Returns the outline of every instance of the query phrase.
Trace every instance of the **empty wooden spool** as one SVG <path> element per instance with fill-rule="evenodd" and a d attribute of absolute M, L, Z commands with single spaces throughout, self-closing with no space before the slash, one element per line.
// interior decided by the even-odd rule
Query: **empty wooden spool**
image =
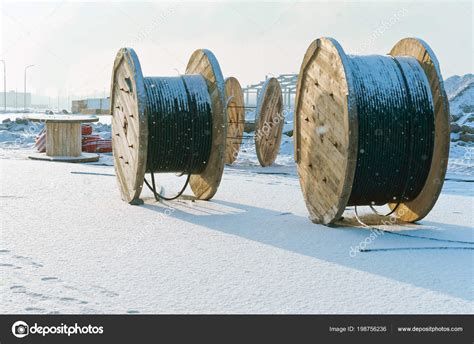
<path fill-rule="evenodd" d="M 97 116 L 87 115 L 57 115 L 35 114 L 31 114 L 26 117 L 32 121 L 44 122 L 46 126 L 46 153 L 41 153 L 35 152 L 29 156 L 30 159 L 63 162 L 79 163 L 84 162 L 94 162 L 99 160 L 99 154 L 82 152 L 82 142 L 81 123 L 96 122 L 99 120 Z"/>
<path fill-rule="evenodd" d="M 281 87 L 277 79 L 272 77 L 266 80 L 263 86 L 257 102 L 255 121 L 256 121 L 255 135 L 254 139 L 255 141 L 257 157 L 262 167 L 270 166 L 275 160 L 278 154 L 282 138 L 282 133 L 284 124 L 283 101 Z"/>
<path fill-rule="evenodd" d="M 242 141 L 242 137 L 244 132 L 245 120 L 244 96 L 239 81 L 234 77 L 229 77 L 225 79 L 225 97 L 227 104 L 227 135 L 225 164 L 231 164 L 234 162 L 238 155 Z"/>

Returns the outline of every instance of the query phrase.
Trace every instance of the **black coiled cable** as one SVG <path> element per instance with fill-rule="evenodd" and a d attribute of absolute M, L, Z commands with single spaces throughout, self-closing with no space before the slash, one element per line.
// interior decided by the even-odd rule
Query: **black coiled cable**
<path fill-rule="evenodd" d="M 359 132 L 357 162 L 353 185 L 348 205 L 380 205 L 388 203 L 399 203 L 413 200 L 421 192 L 429 172 L 432 158 L 434 142 L 434 110 L 430 86 L 423 70 L 416 59 L 409 57 L 394 57 L 378 56 L 349 56 L 349 63 L 355 90 Z"/>
<path fill-rule="evenodd" d="M 212 140 L 212 116 L 211 101 L 206 82 L 201 75 L 186 75 L 179 77 L 144 77 L 146 100 L 145 114 L 148 121 L 148 150 L 146 171 L 151 174 L 152 186 L 145 180 L 146 185 L 152 190 L 156 198 L 169 200 L 179 197 L 185 189 L 189 181 L 190 175 L 202 172 L 208 161 L 211 152 Z M 154 173 L 164 173 L 166 172 L 175 172 L 188 175 L 185 185 L 177 196 L 169 198 L 162 196 L 156 191 Z"/>

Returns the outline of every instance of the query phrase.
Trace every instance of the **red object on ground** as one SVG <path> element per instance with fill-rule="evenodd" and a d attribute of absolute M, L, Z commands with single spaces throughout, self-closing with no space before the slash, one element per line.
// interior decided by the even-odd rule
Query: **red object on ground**
<path fill-rule="evenodd" d="M 82 130 L 82 135 L 91 135 L 93 130 L 92 126 L 87 124 L 83 124 L 81 128 L 82 129 L 81 132 Z"/>
<path fill-rule="evenodd" d="M 91 153 L 105 153 L 112 152 L 112 144 L 111 140 L 101 139 L 99 135 L 86 135 L 88 136 L 83 136 L 82 143 L 82 147 L 83 151 Z"/>
<path fill-rule="evenodd" d="M 82 142 L 83 146 L 84 144 L 89 142 L 101 140 L 101 137 L 98 135 L 83 135 L 82 138 Z"/>
<path fill-rule="evenodd" d="M 46 130 L 47 129 L 43 128 L 35 139 L 35 146 L 38 151 L 38 152 L 42 153 L 46 152 Z"/>
<path fill-rule="evenodd" d="M 112 141 L 107 139 L 103 139 L 98 135 L 92 135 L 93 128 L 89 125 L 82 125 L 81 131 L 82 135 L 82 151 L 90 153 L 107 153 L 112 152 Z M 47 129 L 43 128 L 38 135 L 35 140 L 35 146 L 38 151 L 42 153 L 46 151 L 46 130 Z"/>

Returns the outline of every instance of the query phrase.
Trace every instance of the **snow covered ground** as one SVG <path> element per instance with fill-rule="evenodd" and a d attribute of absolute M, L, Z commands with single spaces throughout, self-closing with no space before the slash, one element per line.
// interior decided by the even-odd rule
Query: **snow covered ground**
<path fill-rule="evenodd" d="M 56 163 L 18 159 L 3 159 L 1 173 L 2 239 L 0 245 L 0 304 L 2 313 L 228 313 L 473 313 L 473 250 L 416 250 L 426 246 L 465 247 L 471 245 L 431 241 L 385 233 L 366 243 L 372 231 L 359 227 L 325 227 L 309 222 L 294 167 L 251 168 L 227 167 L 217 196 L 211 202 L 184 200 L 156 203 L 148 190 L 144 190 L 145 202 L 144 206 L 131 206 L 121 201 L 112 166 Z M 449 179 L 439 201 L 430 215 L 417 226 L 393 227 L 411 235 L 473 242 L 473 197 L 471 183 Z M 402 251 L 352 252 L 364 242 L 369 249 L 406 248 Z"/>
<path fill-rule="evenodd" d="M 432 212 L 417 225 L 377 226 L 395 233 L 375 232 L 356 223 L 352 209 L 347 210 L 344 221 L 338 228 L 315 225 L 309 221 L 293 160 L 293 140 L 285 134 L 276 164 L 267 168 L 259 167 L 252 139 L 245 139 L 235 165 L 227 166 L 219 191 L 211 202 L 192 201 L 189 197 L 170 202 L 155 202 L 150 191 L 144 189 L 145 205 L 132 207 L 121 200 L 115 178 L 111 155 L 102 155 L 98 163 L 88 164 L 52 163 L 27 159 L 41 126 L 20 120 L 22 114 L 11 115 L 11 121 L 0 124 L 1 229 L 0 236 L 0 313 L 474 313 L 474 257 L 472 248 L 474 239 L 474 165 L 474 145 L 470 140 L 470 129 L 474 123 L 471 104 L 472 79 L 465 77 L 446 80 L 446 88 L 452 91 L 453 111 L 462 111 L 453 116 L 459 127 L 452 139 L 448 172 L 442 193 Z M 183 179 L 170 175 L 159 175 L 168 196 L 180 188 Z M 106 138 L 110 137 L 110 125 L 94 123 L 94 131 Z M 363 215 L 364 222 L 373 223 L 374 216 Z M 429 240 L 424 237 L 449 241 Z"/>

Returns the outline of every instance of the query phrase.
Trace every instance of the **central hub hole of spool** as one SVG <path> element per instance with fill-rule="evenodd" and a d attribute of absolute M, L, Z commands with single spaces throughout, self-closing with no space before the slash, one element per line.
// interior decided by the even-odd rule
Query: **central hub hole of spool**
<path fill-rule="evenodd" d="M 125 135 L 127 135 L 128 123 L 127 117 L 124 114 L 124 121 L 123 128 Z"/>
<path fill-rule="evenodd" d="M 233 124 L 237 122 L 238 120 L 238 112 L 237 105 L 234 101 L 230 101 L 227 108 L 228 114 L 228 123 Z M 234 137 L 235 136 L 235 132 L 233 130 L 231 133 L 230 131 L 230 136 Z M 230 128 L 234 129 L 238 127 L 239 126 L 235 126 L 231 125 Z"/>
<path fill-rule="evenodd" d="M 132 93 L 133 93 L 133 88 L 131 80 L 129 77 L 125 77 L 125 81 L 127 85 L 128 89 L 129 92 Z"/>

